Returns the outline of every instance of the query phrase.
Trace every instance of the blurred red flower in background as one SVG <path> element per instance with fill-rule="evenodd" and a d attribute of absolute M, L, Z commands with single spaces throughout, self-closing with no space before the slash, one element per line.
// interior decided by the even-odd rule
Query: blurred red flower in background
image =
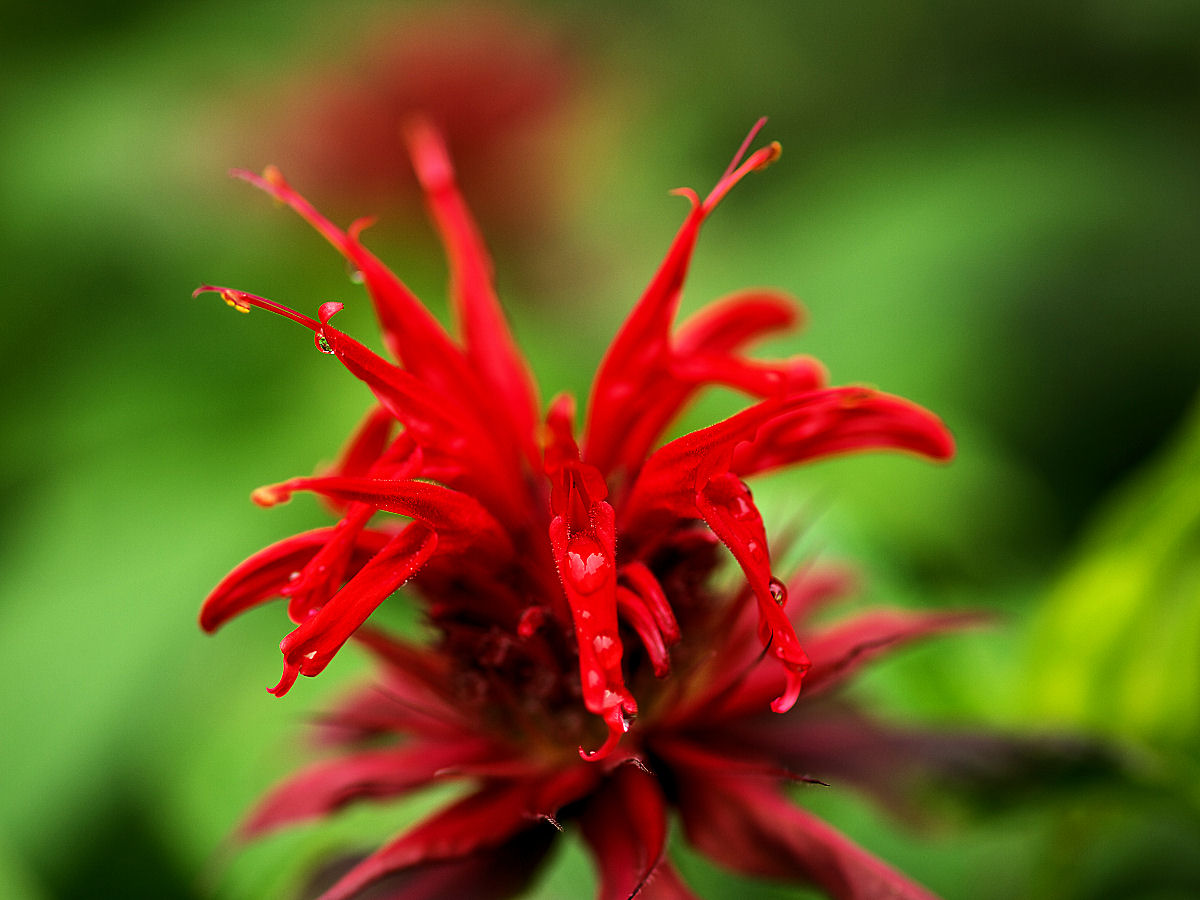
<path fill-rule="evenodd" d="M 531 185 L 514 182 L 508 175 L 520 157 L 545 172 L 554 171 L 555 137 L 577 84 L 573 52 L 564 34 L 538 19 L 502 6 L 461 3 L 432 9 L 416 10 L 372 24 L 368 36 L 335 63 L 319 64 L 248 100 L 254 121 L 235 130 L 249 146 L 238 146 L 238 153 L 266 153 L 293 176 L 318 187 L 339 208 L 370 208 L 404 216 L 414 207 L 417 190 L 405 152 L 403 132 L 414 115 L 431 121 L 442 133 L 484 219 L 511 235 L 542 231 L 552 182 Z"/>
<path fill-rule="evenodd" d="M 311 329 L 317 344 L 368 386 L 377 402 L 331 471 L 257 490 L 254 500 L 269 507 L 300 491 L 315 491 L 341 511 L 340 523 L 283 540 L 246 560 L 217 587 L 202 609 L 201 624 L 210 632 L 249 607 L 283 595 L 296 628 L 282 640 L 285 673 L 273 693 L 286 694 L 299 675 L 316 676 L 354 635 L 384 661 L 382 682 L 333 714 L 328 724 L 348 752 L 300 773 L 275 791 L 244 826 L 246 836 L 327 813 L 354 800 L 397 796 L 443 778 L 471 778 L 476 789 L 351 868 L 325 896 L 347 898 L 385 878 L 396 897 L 507 896 L 524 886 L 557 832 L 543 822 L 577 821 L 598 865 L 602 898 L 692 896 L 664 857 L 669 806 L 677 808 L 688 840 L 709 857 L 745 873 L 813 882 L 837 897 L 928 896 L 921 889 L 788 800 L 782 786 L 806 773 L 845 777 L 887 796 L 929 756 L 929 741 L 875 724 L 827 693 L 881 649 L 964 622 L 963 616 L 879 612 L 823 629 L 805 624 L 810 611 L 838 593 L 841 579 L 809 570 L 786 583 L 774 575 L 764 524 L 744 477 L 835 453 L 890 448 L 947 460 L 953 443 L 937 417 L 903 400 L 861 387 L 826 387 L 822 367 L 809 357 L 757 362 L 742 355 L 752 341 L 797 322 L 794 302 L 772 291 L 746 290 L 710 305 L 676 329 L 673 325 L 691 253 L 704 220 L 738 180 L 778 158 L 777 143 L 747 154 L 757 126 L 707 197 L 683 190 L 692 207 L 652 281 L 613 341 L 594 380 L 583 430 L 577 439 L 572 398 L 559 395 L 541 421 L 536 389 L 493 293 L 490 261 L 460 195 L 444 145 L 434 129 L 420 124 L 408 132 L 415 168 L 451 261 L 451 294 L 460 340 L 452 339 L 404 285 L 360 242 L 361 221 L 343 231 L 324 218 L 272 168 L 261 177 L 239 173 L 313 223 L 363 276 L 396 366 L 330 324 L 342 304 L 324 303 L 315 319 L 244 291 L 206 286 L 239 310 L 266 308 Z M 709 385 L 732 386 L 756 402 L 722 422 L 658 446 L 662 433 L 697 391 Z M 408 582 L 439 637 L 425 648 L 362 626 L 374 608 Z M 745 575 L 746 587 L 729 593 L 713 586 L 725 545 Z M 406 516 L 408 524 L 370 524 L 380 511 Z"/>

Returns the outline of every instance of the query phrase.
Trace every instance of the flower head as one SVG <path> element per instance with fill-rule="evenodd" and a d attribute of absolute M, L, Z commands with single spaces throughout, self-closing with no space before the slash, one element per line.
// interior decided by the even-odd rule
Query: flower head
<path fill-rule="evenodd" d="M 871 780 L 855 741 L 869 729 L 849 709 L 820 702 L 820 696 L 882 648 L 959 621 L 942 615 L 874 614 L 825 631 L 804 627 L 807 612 L 836 592 L 836 583 L 810 571 L 785 582 L 773 569 L 764 522 L 744 479 L 771 469 L 848 451 L 892 448 L 943 460 L 952 454 L 952 439 L 937 417 L 906 401 L 862 387 L 827 387 L 823 367 L 808 357 L 759 362 L 743 355 L 749 344 L 798 320 L 793 302 L 774 291 L 747 290 L 718 301 L 674 328 L 683 283 L 700 227 L 733 185 L 779 157 L 778 143 L 749 152 L 757 125 L 707 197 L 683 190 L 691 208 L 666 257 L 602 360 L 579 431 L 571 396 L 554 398 L 544 416 L 527 364 L 516 348 L 493 290 L 491 266 L 437 132 L 418 124 L 408 134 L 415 167 L 449 257 L 456 341 L 360 240 L 363 220 L 342 231 L 319 213 L 276 172 L 237 174 L 291 207 L 322 233 L 363 276 L 394 362 L 382 358 L 331 324 L 342 304 L 323 303 L 315 319 L 244 291 L 207 286 L 239 311 L 260 307 L 294 320 L 370 389 L 376 402 L 330 471 L 258 489 L 253 498 L 264 507 L 287 501 L 297 491 L 316 492 L 340 511 L 339 524 L 284 539 L 247 559 L 219 584 L 202 608 L 201 625 L 211 632 L 248 607 L 282 596 L 295 627 L 282 641 L 283 676 L 271 692 L 283 696 L 301 675 L 316 676 L 353 636 L 383 661 L 383 682 L 335 713 L 329 724 L 352 752 L 301 773 L 274 792 L 244 826 L 248 835 L 326 813 L 352 800 L 399 795 L 440 778 L 471 778 L 478 789 L 355 866 L 326 896 L 344 898 L 383 878 L 397 878 L 397 896 L 477 896 L 482 885 L 508 884 L 496 872 L 532 868 L 552 837 L 539 820 L 577 820 L 601 870 L 601 897 L 691 896 L 662 858 L 669 804 L 678 808 L 687 837 L 703 852 L 752 874 L 808 879 L 840 896 L 923 895 L 921 890 L 785 799 L 779 784 L 794 773 L 819 768 Z M 375 608 L 407 582 L 439 636 L 434 647 L 415 646 L 363 625 Z M 712 384 L 733 387 L 753 400 L 737 415 L 659 446 L 663 431 L 699 390 Z M 725 545 L 744 574 L 746 586 L 730 595 L 713 586 Z"/>

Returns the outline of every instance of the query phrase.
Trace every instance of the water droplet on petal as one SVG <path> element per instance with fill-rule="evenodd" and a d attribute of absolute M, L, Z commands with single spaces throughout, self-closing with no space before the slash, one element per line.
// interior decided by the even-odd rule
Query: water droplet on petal
<path fill-rule="evenodd" d="M 742 521 L 754 517 L 755 509 L 748 496 L 743 496 L 739 494 L 734 496 L 729 503 L 729 508 L 731 513 L 735 519 Z"/>
<path fill-rule="evenodd" d="M 361 284 L 365 282 L 365 277 L 362 271 L 350 261 L 346 260 L 346 272 L 347 276 L 352 283 Z"/>
<path fill-rule="evenodd" d="M 779 579 L 772 577 L 769 584 L 769 591 L 776 604 L 782 608 L 787 602 L 787 590 L 785 586 Z"/>
<path fill-rule="evenodd" d="M 566 553 L 566 568 L 565 575 L 580 594 L 591 594 L 601 589 L 612 577 L 613 568 L 599 543 L 589 535 L 578 535 L 570 540 Z"/>
<path fill-rule="evenodd" d="M 323 333 L 318 332 L 316 335 L 316 343 L 318 348 L 322 353 L 331 355 L 335 352 Z"/>
<path fill-rule="evenodd" d="M 618 639 L 614 634 L 601 632 L 592 639 L 592 644 L 601 666 L 606 669 L 610 669 L 620 664 L 622 649 Z"/>

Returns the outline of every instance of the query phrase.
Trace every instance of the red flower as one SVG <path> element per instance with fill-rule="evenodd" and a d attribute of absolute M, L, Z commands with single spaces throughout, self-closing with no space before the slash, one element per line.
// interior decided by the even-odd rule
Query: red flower
<path fill-rule="evenodd" d="M 921 890 L 786 800 L 779 786 L 792 772 L 815 771 L 854 778 L 882 790 L 875 763 L 906 764 L 903 739 L 820 697 L 880 649 L 959 621 L 942 615 L 875 614 L 800 638 L 795 627 L 834 587 L 811 572 L 787 585 L 773 574 L 764 524 L 743 478 L 784 465 L 847 451 L 890 447 L 946 460 L 953 442 L 935 416 L 903 400 L 860 387 L 824 387 L 822 367 L 807 357 L 762 363 L 741 355 L 753 340 L 795 323 L 798 311 L 786 297 L 764 290 L 740 291 L 672 328 L 692 249 L 703 221 L 738 180 L 778 158 L 777 143 L 746 154 L 758 126 L 705 199 L 684 189 L 692 208 L 654 278 L 615 338 L 596 375 L 581 439 L 576 439 L 572 398 L 559 396 L 539 426 L 537 393 L 494 297 L 489 259 L 458 191 L 442 142 L 429 127 L 409 133 L 415 166 L 451 261 L 453 307 L 461 340 L 454 341 L 402 283 L 360 242 L 361 220 L 344 232 L 323 217 L 271 168 L 261 177 L 237 172 L 308 219 L 363 275 L 396 366 L 330 324 L 342 304 L 322 304 L 317 320 L 243 291 L 206 286 L 242 312 L 259 306 L 295 320 L 371 390 L 377 402 L 331 471 L 257 490 L 254 501 L 269 507 L 302 490 L 317 492 L 340 510 L 341 522 L 278 542 L 239 565 L 206 600 L 200 622 L 210 632 L 246 608 L 283 595 L 296 628 L 283 639 L 284 674 L 272 693 L 284 695 L 299 675 L 316 676 L 353 635 L 385 661 L 384 685 L 354 700 L 330 720 L 346 743 L 373 743 L 301 773 L 274 792 L 244 826 L 247 835 L 328 812 L 356 799 L 396 796 L 446 776 L 477 779 L 477 790 L 356 865 L 326 896 L 344 898 L 387 877 L 402 897 L 508 895 L 536 865 L 552 835 L 538 819 L 575 819 L 598 862 L 603 898 L 691 896 L 662 858 L 669 805 L 677 807 L 688 839 L 709 856 L 749 874 L 813 881 L 837 896 L 926 896 Z M 362 626 L 376 607 L 409 580 L 440 637 L 435 648 L 413 646 Z M 654 448 L 663 431 L 700 388 L 714 383 L 739 389 L 756 402 L 722 422 Z M 746 589 L 727 597 L 710 584 L 725 544 L 746 576 Z M 401 526 L 371 522 L 380 511 L 408 518 Z M 382 750 L 375 741 L 404 737 Z"/>
<path fill-rule="evenodd" d="M 572 44 L 566 32 L 513 7 L 467 1 L 433 6 L 410 5 L 402 12 L 378 16 L 344 49 L 349 63 L 328 64 L 306 55 L 303 71 L 283 72 L 276 87 L 257 85 L 253 96 L 238 100 L 233 120 L 227 124 L 252 159 L 268 148 L 293 176 L 320 185 L 328 201 L 349 209 L 369 199 L 375 209 L 398 215 L 415 207 L 416 185 L 403 154 L 402 129 L 415 114 L 434 120 L 454 155 L 464 183 L 472 185 L 475 203 L 510 236 L 528 237 L 532 220 L 535 232 L 546 232 L 555 192 L 547 181 L 534 190 L 503 176 L 518 158 L 539 160 L 541 172 L 555 171 L 556 138 L 565 116 L 579 106 L 577 63 L 585 49 Z"/>

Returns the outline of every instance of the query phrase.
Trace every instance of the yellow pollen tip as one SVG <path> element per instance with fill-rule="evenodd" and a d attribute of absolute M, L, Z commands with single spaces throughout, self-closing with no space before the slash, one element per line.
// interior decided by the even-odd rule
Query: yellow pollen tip
<path fill-rule="evenodd" d="M 782 153 L 782 146 L 779 141 L 773 141 L 767 148 L 769 151 L 755 168 L 760 171 L 779 159 Z"/>
<path fill-rule="evenodd" d="M 227 305 L 241 313 L 248 314 L 252 306 L 229 291 L 225 290 L 220 292 L 221 297 Z"/>

